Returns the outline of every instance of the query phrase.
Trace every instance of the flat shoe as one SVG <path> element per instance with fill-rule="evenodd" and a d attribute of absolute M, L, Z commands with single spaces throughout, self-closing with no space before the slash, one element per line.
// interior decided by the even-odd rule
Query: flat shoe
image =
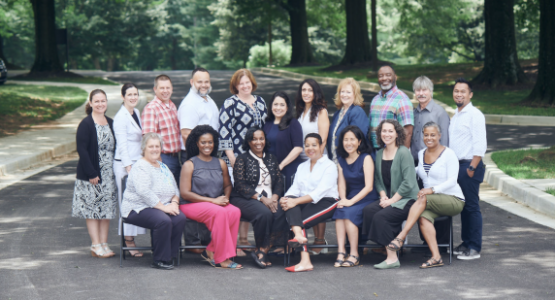
<path fill-rule="evenodd" d="M 313 268 L 307 269 L 303 268 L 305 267 L 299 267 L 298 269 L 294 268 L 297 266 L 293 266 L 285 268 L 286 271 L 291 272 L 302 272 L 313 271 Z"/>
<path fill-rule="evenodd" d="M 444 265 L 442 259 L 436 260 L 432 258 L 429 259 L 429 260 L 424 263 L 424 264 L 420 266 L 421 269 L 437 267 L 440 267 Z"/>
<path fill-rule="evenodd" d="M 288 243 L 289 247 L 293 248 L 297 248 L 301 246 L 308 245 L 305 243 L 301 243 L 296 239 L 292 239 L 288 241 Z"/>
<path fill-rule="evenodd" d="M 385 261 L 382 262 L 382 263 L 374 265 L 374 268 L 379 269 L 391 269 L 398 268 L 400 267 L 400 263 L 399 260 L 391 264 L 389 264 Z"/>
<path fill-rule="evenodd" d="M 162 262 L 153 262 L 151 265 L 152 268 L 167 270 L 171 270 L 175 267 L 171 264 L 169 264 Z"/>
<path fill-rule="evenodd" d="M 216 268 L 223 269 L 228 269 L 239 270 L 244 268 L 235 262 L 231 262 L 228 266 L 224 266 L 220 263 L 212 265 Z M 213 260 L 212 262 L 214 262 Z"/>

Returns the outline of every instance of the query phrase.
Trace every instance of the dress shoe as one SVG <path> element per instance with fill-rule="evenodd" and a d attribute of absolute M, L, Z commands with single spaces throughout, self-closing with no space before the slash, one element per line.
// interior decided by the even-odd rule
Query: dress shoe
<path fill-rule="evenodd" d="M 291 266 L 284 269 L 289 272 L 304 272 L 311 271 L 314 269 L 312 268 L 308 268 L 300 267 L 300 265 L 297 269 L 296 266 Z"/>
<path fill-rule="evenodd" d="M 173 264 L 169 264 L 161 261 L 154 261 L 151 265 L 152 268 L 154 268 L 166 270 L 172 270 L 174 268 Z"/>

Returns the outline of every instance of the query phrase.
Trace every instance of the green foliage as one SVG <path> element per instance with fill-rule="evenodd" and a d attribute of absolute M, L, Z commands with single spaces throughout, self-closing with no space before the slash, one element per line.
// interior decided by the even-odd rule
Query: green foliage
<path fill-rule="evenodd" d="M 283 40 L 272 41 L 272 55 L 273 59 L 272 61 L 273 65 L 278 66 L 282 66 L 288 64 L 291 56 L 291 45 L 287 44 Z M 269 55 L 269 44 L 265 42 L 264 46 L 257 45 L 252 47 L 249 52 L 250 52 L 249 61 L 246 66 L 250 68 L 255 67 L 264 67 L 268 66 L 269 62 L 268 53 Z"/>
<path fill-rule="evenodd" d="M 550 179 L 555 178 L 555 150 L 553 146 L 549 149 L 540 149 L 516 150 L 496 152 L 492 154 L 492 158 L 499 168 L 508 175 L 518 179 Z"/>
<path fill-rule="evenodd" d="M 2 36 L 4 47 L 4 54 L 8 60 L 5 62 L 11 66 L 15 65 L 21 67 L 30 68 L 34 60 L 34 53 L 35 49 L 34 40 L 34 25 L 32 9 L 30 1 L 0 0 L 0 36 Z"/>

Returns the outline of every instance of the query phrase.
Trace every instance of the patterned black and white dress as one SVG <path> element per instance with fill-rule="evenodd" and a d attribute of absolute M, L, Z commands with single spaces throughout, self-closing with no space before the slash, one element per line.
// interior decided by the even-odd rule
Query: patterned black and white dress
<path fill-rule="evenodd" d="M 99 125 L 95 123 L 98 142 L 100 171 L 102 180 L 98 185 L 93 185 L 88 181 L 77 179 L 75 183 L 72 211 L 72 216 L 77 218 L 90 219 L 111 219 L 116 218 L 117 192 L 113 170 L 113 164 L 115 148 L 115 140 L 109 125 Z"/>
<path fill-rule="evenodd" d="M 233 150 L 235 157 L 246 152 L 249 149 L 243 149 L 242 146 L 247 130 L 254 126 L 263 127 L 267 116 L 267 108 L 264 99 L 259 96 L 253 95 L 256 99 L 253 105 L 254 109 L 234 95 L 225 100 L 220 110 L 219 151 Z M 224 151 L 222 158 L 230 168 L 229 160 Z"/>

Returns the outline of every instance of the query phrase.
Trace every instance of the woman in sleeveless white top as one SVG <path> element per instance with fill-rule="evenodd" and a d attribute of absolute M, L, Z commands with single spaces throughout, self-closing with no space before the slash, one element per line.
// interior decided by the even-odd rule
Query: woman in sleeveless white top
<path fill-rule="evenodd" d="M 316 119 L 312 123 L 310 120 L 310 116 L 312 108 L 311 106 L 307 112 L 302 114 L 298 119 L 298 120 L 301 124 L 303 132 L 303 141 L 307 134 L 312 133 L 319 133 L 318 126 L 318 121 L 319 115 L 320 114 L 316 115 Z M 303 161 L 308 159 L 303 149 L 303 151 L 300 155 L 300 156 L 303 160 Z M 324 148 L 324 155 L 327 155 L 327 150 L 328 149 Z M 327 109 L 326 111 L 326 116 L 327 114 Z M 325 139 L 324 137 L 321 138 Z"/>

